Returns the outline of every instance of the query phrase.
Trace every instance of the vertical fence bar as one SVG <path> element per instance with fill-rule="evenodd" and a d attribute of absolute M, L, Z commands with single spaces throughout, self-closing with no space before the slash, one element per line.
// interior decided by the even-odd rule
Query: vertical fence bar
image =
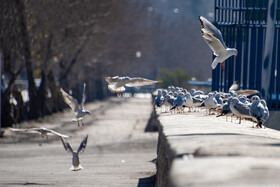
<path fill-rule="evenodd" d="M 255 71 L 256 73 L 255 69 L 256 53 L 256 42 L 257 38 L 256 37 L 256 28 L 254 25 L 251 29 L 251 36 L 250 41 L 251 39 L 250 48 L 250 60 L 249 65 L 250 63 L 249 70 L 249 89 L 255 89 L 255 78 L 256 76 Z"/>
<path fill-rule="evenodd" d="M 248 65 L 248 50 L 249 34 L 249 26 L 247 22 L 246 27 L 244 33 L 245 41 L 244 45 L 244 49 L 243 64 L 242 62 L 243 66 L 243 70 L 242 74 L 243 72 L 242 81 L 242 89 L 247 89 L 247 81 Z M 245 17 L 248 15 L 246 12 Z"/>
<path fill-rule="evenodd" d="M 276 77 L 276 100 L 275 105 L 276 105 L 275 109 L 278 110 L 280 109 L 280 105 L 279 107 L 280 101 L 279 102 L 280 98 L 279 99 L 280 92 L 280 31 L 279 27 L 277 28 L 278 32 L 277 33 L 278 35 L 277 39 L 278 37 L 277 44 L 278 42 L 277 47 L 277 62 Z"/>
<path fill-rule="evenodd" d="M 261 91 L 261 87 L 262 71 L 262 59 L 263 43 L 264 39 L 263 32 L 263 28 L 261 24 L 259 29 L 258 27 L 258 37 L 257 54 L 258 54 L 257 59 L 256 76 L 256 89 L 260 91 Z"/>

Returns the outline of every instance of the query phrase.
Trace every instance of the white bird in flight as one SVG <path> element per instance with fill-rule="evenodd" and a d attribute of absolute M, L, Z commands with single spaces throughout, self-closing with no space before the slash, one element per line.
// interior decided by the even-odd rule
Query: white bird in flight
<path fill-rule="evenodd" d="M 221 63 L 221 65 L 224 72 L 224 66 L 223 62 L 231 56 L 233 55 L 237 56 L 237 50 L 234 48 L 229 48 L 226 46 L 221 33 L 214 25 L 205 18 L 201 16 L 199 16 L 199 19 L 201 23 L 201 28 L 202 36 L 205 40 L 213 52 L 216 57 L 212 63 L 211 65 L 212 69 L 215 69 L 218 63 Z"/>
<path fill-rule="evenodd" d="M 78 149 L 76 150 L 78 151 L 73 151 L 72 147 L 71 146 L 68 142 L 65 142 L 65 141 L 62 137 L 61 140 L 64 147 L 67 152 L 71 152 L 73 157 L 72 158 L 72 165 L 70 169 L 70 170 L 75 171 L 82 170 L 83 168 L 80 164 L 79 157 L 79 153 L 83 152 L 85 149 L 87 144 L 88 134 L 82 141 Z"/>
<path fill-rule="evenodd" d="M 105 79 L 108 83 L 109 84 L 108 87 L 109 90 L 114 93 L 120 93 L 125 91 L 125 87 L 123 86 L 132 87 L 138 86 L 151 85 L 159 82 L 157 81 L 151 80 L 139 77 L 131 78 L 127 76 L 125 77 L 121 77 L 117 76 L 113 77 L 106 76 Z"/>
<path fill-rule="evenodd" d="M 34 133 L 41 134 L 43 139 L 45 136 L 48 140 L 48 135 L 56 135 L 63 138 L 69 138 L 69 136 L 61 134 L 53 130 L 42 127 L 43 128 L 37 128 L 23 129 L 19 129 L 11 128 L 9 129 L 15 132 L 30 133 Z"/>
<path fill-rule="evenodd" d="M 75 114 L 76 115 L 74 119 L 71 120 L 75 122 L 77 121 L 79 127 L 79 121 L 81 121 L 83 127 L 84 125 L 83 121 L 82 121 L 84 116 L 86 115 L 90 115 L 91 113 L 87 110 L 84 109 L 84 104 L 86 97 L 85 91 L 86 87 L 86 84 L 84 83 L 83 91 L 82 100 L 80 104 L 81 105 L 79 105 L 77 100 L 67 93 L 61 88 L 60 87 L 60 91 L 62 95 L 65 102 L 71 107 Z"/>

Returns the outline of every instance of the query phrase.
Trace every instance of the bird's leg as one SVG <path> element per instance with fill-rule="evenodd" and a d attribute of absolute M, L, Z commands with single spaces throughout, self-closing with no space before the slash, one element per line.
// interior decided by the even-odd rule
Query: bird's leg
<path fill-rule="evenodd" d="M 79 120 L 77 120 L 78 124 L 78 127 L 79 125 L 80 127 Z"/>
<path fill-rule="evenodd" d="M 239 119 L 239 124 L 241 124 L 241 116 Z"/>
<path fill-rule="evenodd" d="M 120 96 L 121 93 L 119 91 L 118 95 Z"/>
<path fill-rule="evenodd" d="M 82 125 L 83 127 L 84 125 L 84 124 L 82 120 L 81 119 Z"/>
<path fill-rule="evenodd" d="M 221 66 L 223 71 L 223 73 L 225 68 L 223 62 L 221 62 Z"/>

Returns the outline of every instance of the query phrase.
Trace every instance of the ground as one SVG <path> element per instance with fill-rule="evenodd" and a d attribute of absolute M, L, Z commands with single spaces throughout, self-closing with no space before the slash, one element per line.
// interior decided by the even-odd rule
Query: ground
<path fill-rule="evenodd" d="M 154 163 L 152 161 L 156 158 L 157 132 L 144 132 L 152 111 L 152 105 L 151 98 L 137 98 L 133 97 L 129 98 L 113 97 L 106 100 L 88 104 L 84 107 L 91 111 L 92 115 L 86 117 L 84 121 L 85 127 L 78 127 L 76 123 L 71 122 L 73 115 L 70 109 L 64 112 L 50 116 L 39 122 L 26 122 L 19 127 L 36 126 L 50 128 L 72 137 L 68 140 L 74 149 L 77 149 L 82 139 L 88 134 L 88 143 L 86 149 L 80 156 L 81 165 L 85 168 L 83 170 L 74 172 L 69 170 L 72 160 L 72 156 L 65 151 L 59 138 L 55 136 L 44 139 L 36 134 L 15 134 L 6 128 L 5 133 L 5 137 L 0 139 L 1 152 L 0 153 L 0 171 L 1 175 L 0 186 L 20 186 L 24 185 L 35 186 L 135 186 L 154 186 L 154 177 L 156 170 Z"/>

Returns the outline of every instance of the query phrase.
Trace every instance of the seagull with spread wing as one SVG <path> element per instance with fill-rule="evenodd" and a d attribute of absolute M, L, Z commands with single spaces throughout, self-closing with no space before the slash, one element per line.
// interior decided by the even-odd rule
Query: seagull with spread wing
<path fill-rule="evenodd" d="M 106 76 L 105 79 L 108 83 L 109 84 L 108 87 L 109 90 L 114 93 L 120 93 L 125 91 L 125 87 L 123 86 L 132 87 L 148 85 L 151 85 L 159 82 L 157 81 L 151 80 L 139 77 L 131 78 L 127 76 L 125 77 L 118 77 L 120 76 L 110 77 Z"/>
<path fill-rule="evenodd" d="M 229 48 L 226 46 L 221 33 L 214 25 L 205 18 L 201 16 L 199 16 L 199 19 L 202 27 L 201 28 L 202 36 L 205 40 L 206 42 L 212 50 L 214 54 L 216 57 L 212 63 L 211 65 L 212 69 L 215 69 L 218 63 L 221 63 L 221 65 L 224 72 L 224 66 L 223 62 L 231 56 L 233 55 L 237 56 L 237 50 L 234 48 Z"/>
<path fill-rule="evenodd" d="M 83 93 L 82 100 L 80 105 L 79 105 L 77 100 L 67 93 L 61 88 L 60 87 L 60 91 L 62 95 L 65 102 L 71 107 L 75 114 L 76 115 L 74 119 L 71 120 L 75 122 L 77 121 L 79 127 L 79 121 L 81 121 L 83 127 L 84 125 L 83 121 L 82 121 L 84 116 L 86 115 L 90 115 L 91 113 L 87 110 L 84 109 L 84 104 L 86 97 L 85 91 L 86 87 L 86 85 L 84 82 Z"/>
<path fill-rule="evenodd" d="M 72 165 L 70 169 L 70 170 L 75 171 L 82 170 L 83 168 L 80 164 L 79 157 L 79 153 L 82 153 L 85 149 L 87 144 L 88 134 L 82 141 L 77 151 L 73 151 L 73 150 L 70 144 L 67 142 L 62 138 L 61 139 L 62 143 L 64 147 L 67 152 L 71 152 L 73 157 L 72 158 Z"/>
<path fill-rule="evenodd" d="M 43 139 L 45 136 L 48 140 L 48 135 L 56 135 L 63 138 L 69 138 L 69 136 L 61 134 L 53 130 L 42 127 L 43 128 L 38 128 L 22 129 L 11 128 L 9 129 L 15 132 L 28 133 L 34 133 L 41 134 Z"/>

